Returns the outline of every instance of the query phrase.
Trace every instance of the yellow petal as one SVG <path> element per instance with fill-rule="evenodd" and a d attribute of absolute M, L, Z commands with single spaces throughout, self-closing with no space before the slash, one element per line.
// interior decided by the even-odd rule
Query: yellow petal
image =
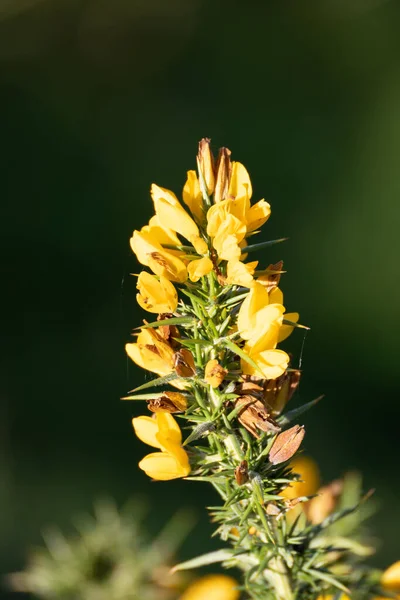
<path fill-rule="evenodd" d="M 174 231 L 164 226 L 157 215 L 153 215 L 149 221 L 148 225 L 144 226 L 141 230 L 149 233 L 155 238 L 158 243 L 162 245 L 167 244 L 180 246 L 181 242 Z"/>
<path fill-rule="evenodd" d="M 250 200 L 252 193 L 252 187 L 250 178 L 248 173 L 245 167 L 241 163 L 237 162 L 233 162 L 230 182 L 228 194 L 229 197 L 234 198 L 246 197 Z"/>
<path fill-rule="evenodd" d="M 294 326 L 283 324 L 281 327 L 279 334 L 278 342 L 281 342 L 285 340 L 292 332 L 294 328 Z M 297 323 L 299 319 L 299 313 L 288 313 L 284 315 L 284 318 L 292 322 Z"/>
<path fill-rule="evenodd" d="M 170 313 L 176 310 L 178 299 L 177 293 L 173 285 L 168 279 L 161 275 L 159 280 L 154 276 L 144 271 L 138 276 L 137 286 L 139 293 L 137 296 L 137 301 L 142 308 L 153 313 Z"/>
<path fill-rule="evenodd" d="M 197 580 L 191 584 L 181 597 L 180 600 L 239 600 L 240 593 L 237 588 L 238 584 L 234 579 L 228 576 L 222 574 L 220 575 L 207 575 Z"/>
<path fill-rule="evenodd" d="M 256 324 L 251 336 L 248 340 L 246 346 L 252 355 L 266 350 L 270 350 L 275 348 L 277 344 L 282 321 L 283 309 L 283 305 L 269 305 L 257 313 Z"/>
<path fill-rule="evenodd" d="M 136 436 L 143 442 L 153 447 L 161 449 L 162 447 L 156 437 L 159 430 L 158 425 L 155 419 L 151 417 L 147 416 L 140 416 L 132 419 L 132 423 Z"/>
<path fill-rule="evenodd" d="M 193 282 L 197 282 L 200 278 L 206 275 L 213 270 L 213 264 L 211 260 L 207 257 L 203 257 L 203 258 L 191 261 L 188 265 L 187 268 L 190 280 Z"/>
<path fill-rule="evenodd" d="M 384 588 L 391 591 L 395 592 L 400 593 L 400 560 L 391 565 L 388 569 L 386 569 L 381 578 L 381 583 Z"/>
<path fill-rule="evenodd" d="M 292 470 L 300 476 L 300 481 L 295 481 L 282 491 L 280 495 L 288 499 L 292 499 L 303 496 L 310 496 L 316 494 L 320 486 L 320 477 L 318 468 L 316 463 L 309 457 L 302 456 L 300 457 L 296 457 L 290 464 Z"/>
<path fill-rule="evenodd" d="M 269 303 L 272 304 L 274 303 L 283 304 L 283 294 L 279 287 L 274 287 L 269 293 Z"/>
<path fill-rule="evenodd" d="M 249 209 L 246 214 L 247 232 L 251 232 L 257 229 L 263 225 L 268 219 L 271 213 L 271 209 L 269 204 L 264 200 L 260 200 Z"/>
<path fill-rule="evenodd" d="M 205 215 L 203 205 L 203 200 L 197 175 L 195 171 L 193 170 L 187 172 L 187 180 L 184 186 L 182 194 L 183 200 L 190 210 L 194 218 L 201 224 L 205 219 Z"/>
<path fill-rule="evenodd" d="M 133 235 L 130 241 L 131 248 L 136 255 L 139 262 L 145 266 L 149 266 L 154 273 L 159 276 L 163 275 L 169 280 L 183 283 L 187 278 L 187 273 L 186 266 L 179 257 L 165 250 L 157 240 L 154 234 L 143 230 L 141 231 L 134 231 Z"/>
<path fill-rule="evenodd" d="M 254 261 L 246 264 L 238 260 L 228 261 L 227 268 L 227 276 L 226 283 L 230 285 L 237 285 L 245 287 L 252 287 L 254 282 L 253 277 L 254 272 L 258 264 L 258 261 Z"/>
<path fill-rule="evenodd" d="M 223 222 L 218 229 L 218 231 L 213 241 L 213 245 L 217 252 L 220 259 L 226 260 L 239 259 L 241 252 L 238 245 L 243 239 L 246 233 L 246 226 L 237 218 L 230 214 L 228 214 Z"/>
<path fill-rule="evenodd" d="M 275 379 L 283 374 L 287 368 L 289 363 L 289 356 L 284 351 L 276 349 L 267 350 L 254 354 L 252 352 L 251 356 L 266 379 Z M 242 359 L 241 362 L 243 373 L 251 375 L 259 375 L 259 372 L 251 365 Z M 246 345 L 244 349 L 246 353 Z"/>
<path fill-rule="evenodd" d="M 186 454 L 186 462 L 181 456 L 179 457 L 163 452 L 158 452 L 156 453 L 151 453 L 144 457 L 139 463 L 139 467 L 150 477 L 157 480 L 170 480 L 187 476 L 190 472 L 190 468 L 188 459 Z"/>
<path fill-rule="evenodd" d="M 258 311 L 269 304 L 269 298 L 268 293 L 260 283 L 255 282 L 249 293 L 243 302 L 239 311 L 238 316 L 237 324 L 240 334 L 243 339 L 249 339 L 251 336 L 256 326 L 256 316 Z"/>
<path fill-rule="evenodd" d="M 174 418 L 170 413 L 160 412 L 156 414 L 156 418 L 159 436 L 158 439 L 163 445 L 165 440 L 174 444 L 180 445 L 182 440 L 182 436 L 181 431 L 177 422 Z"/>
<path fill-rule="evenodd" d="M 181 205 L 174 194 L 170 191 L 153 184 L 151 185 L 151 193 L 154 203 L 155 210 L 158 217 L 163 226 L 177 232 L 193 244 L 197 252 L 202 253 L 207 252 L 207 243 L 199 236 L 199 230 L 195 222 Z"/>

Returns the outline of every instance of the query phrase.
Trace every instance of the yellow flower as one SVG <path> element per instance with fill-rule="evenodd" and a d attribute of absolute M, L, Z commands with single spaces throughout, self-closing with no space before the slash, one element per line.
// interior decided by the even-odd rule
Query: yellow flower
<path fill-rule="evenodd" d="M 316 494 L 320 485 L 320 480 L 319 471 L 315 461 L 308 457 L 303 456 L 297 457 L 290 463 L 290 465 L 295 473 L 299 474 L 301 480 L 293 482 L 286 488 L 282 491 L 280 495 L 289 500 L 303 496 L 310 496 Z"/>
<path fill-rule="evenodd" d="M 187 271 L 185 263 L 177 256 L 171 252 L 164 249 L 158 241 L 154 233 L 142 230 L 143 231 L 134 231 L 133 235 L 130 241 L 131 248 L 136 255 L 139 262 L 144 265 L 149 267 L 156 275 L 163 276 L 171 281 L 182 283 L 187 280 Z"/>
<path fill-rule="evenodd" d="M 208 249 L 207 243 L 200 237 L 198 228 L 195 222 L 184 209 L 181 205 L 173 192 L 158 186 L 152 183 L 151 190 L 151 194 L 154 204 L 155 210 L 160 222 L 166 227 L 178 233 L 188 240 L 199 254 L 205 254 Z"/>
<path fill-rule="evenodd" d="M 201 224 L 205 219 L 205 214 L 203 208 L 203 200 L 197 175 L 194 170 L 187 171 L 187 180 L 184 186 L 182 194 L 183 200 L 190 210 L 197 222 Z"/>
<path fill-rule="evenodd" d="M 268 219 L 271 213 L 271 209 L 269 204 L 263 199 L 250 207 L 250 208 L 246 213 L 246 224 L 248 233 L 254 231 L 263 225 Z"/>
<path fill-rule="evenodd" d="M 193 282 L 197 282 L 200 278 L 206 275 L 213 270 L 213 264 L 211 260 L 207 257 L 203 257 L 203 258 L 191 261 L 188 265 L 187 268 L 190 280 Z"/>
<path fill-rule="evenodd" d="M 385 590 L 394 592 L 400 595 L 400 561 L 396 561 L 398 562 L 393 563 L 390 567 L 386 569 L 381 578 L 381 584 Z"/>
<path fill-rule="evenodd" d="M 275 302 L 270 304 L 268 292 L 260 283 L 255 282 L 249 293 L 243 302 L 239 311 L 237 323 L 238 329 L 242 338 L 246 340 L 257 339 L 262 335 L 264 335 L 273 322 L 282 322 L 283 318 L 284 307 L 280 304 Z"/>
<path fill-rule="evenodd" d="M 259 352 L 255 352 L 245 344 L 244 350 L 252 360 L 256 363 L 258 367 L 257 369 L 243 359 L 241 361 L 242 370 L 244 374 L 258 376 L 262 373 L 263 377 L 267 379 L 275 379 L 283 374 L 288 367 L 289 361 L 289 357 L 284 351 L 277 349 L 266 349 Z"/>
<path fill-rule="evenodd" d="M 226 284 L 231 285 L 237 285 L 251 288 L 254 282 L 253 277 L 254 272 L 258 264 L 258 261 L 250 262 L 246 264 L 238 260 L 232 260 L 227 262 L 227 275 Z"/>
<path fill-rule="evenodd" d="M 154 479 L 161 480 L 169 480 L 182 477 L 186 477 L 190 472 L 190 467 L 187 454 L 181 446 L 182 438 L 180 429 L 176 421 L 170 413 L 162 412 L 156 412 L 155 418 L 144 416 L 134 418 L 132 422 L 135 432 L 138 438 L 145 443 L 162 451 L 146 455 L 140 462 L 139 467 L 146 472 L 146 474 Z"/>
<path fill-rule="evenodd" d="M 141 330 L 137 338 L 137 343 L 129 343 L 125 346 L 128 356 L 139 366 L 149 371 L 156 373 L 162 377 L 174 371 L 174 351 L 170 345 L 152 328 L 147 328 Z"/>
<path fill-rule="evenodd" d="M 137 295 L 137 302 L 143 309 L 152 313 L 171 313 L 175 311 L 177 307 L 178 299 L 177 293 L 173 285 L 168 279 L 161 275 L 159 280 L 153 275 L 144 271 L 138 276 L 137 287 L 140 291 Z"/>
<path fill-rule="evenodd" d="M 192 584 L 188 588 L 181 597 L 180 600 L 238 600 L 240 593 L 237 588 L 238 584 L 234 579 L 221 573 L 220 575 L 207 575 L 199 579 Z"/>
<path fill-rule="evenodd" d="M 142 227 L 141 231 L 149 233 L 153 236 L 159 244 L 164 245 L 175 245 L 177 246 L 181 245 L 181 242 L 174 231 L 164 226 L 157 215 L 153 215 L 149 221 L 148 225 Z M 184 254 L 178 251 L 176 254 Z"/>
<path fill-rule="evenodd" d="M 240 248 L 238 244 L 242 241 L 246 233 L 246 227 L 244 223 L 231 214 L 229 213 L 219 227 L 216 235 L 213 240 L 213 245 L 217 252 L 220 259 L 226 260 L 239 259 L 241 254 Z"/>

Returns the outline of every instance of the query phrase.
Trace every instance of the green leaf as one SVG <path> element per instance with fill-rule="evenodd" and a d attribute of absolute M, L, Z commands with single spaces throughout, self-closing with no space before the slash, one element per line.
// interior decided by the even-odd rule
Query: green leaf
<path fill-rule="evenodd" d="M 239 356 L 259 372 L 264 379 L 264 375 L 255 361 L 244 352 L 241 348 L 231 341 L 227 339 L 220 340 L 226 347 Z"/>
<path fill-rule="evenodd" d="M 348 594 L 350 593 L 349 589 L 336 579 L 329 573 L 318 570 L 318 569 L 309 568 L 303 570 L 314 578 L 324 581 L 337 588 L 344 592 L 344 593 Z"/>
<path fill-rule="evenodd" d="M 142 329 L 160 327 L 160 326 L 169 325 L 191 324 L 196 320 L 192 317 L 174 317 L 166 319 L 148 323 L 134 329 Z"/>
<path fill-rule="evenodd" d="M 277 244 L 288 240 L 290 238 L 284 237 L 286 238 L 281 238 L 258 243 L 247 246 L 241 249 L 242 254 L 251 252 L 263 249 Z"/>
<path fill-rule="evenodd" d="M 161 391 L 157 393 L 141 394 L 131 396 L 123 397 L 122 396 L 121 400 L 150 400 L 160 398 L 160 396 L 164 393 Z"/>
<path fill-rule="evenodd" d="M 308 331 L 310 330 L 310 327 L 302 325 L 296 322 L 294 322 L 284 318 L 283 320 L 283 324 L 286 325 L 288 325 L 296 328 L 300 328 L 304 329 Z"/>
<path fill-rule="evenodd" d="M 233 555 L 233 551 L 228 549 L 222 549 L 214 551 L 199 556 L 190 560 L 180 563 L 176 565 L 171 569 L 171 573 L 184 570 L 193 569 L 211 564 L 220 563 L 230 559 Z"/>
<path fill-rule="evenodd" d="M 302 414 L 307 411 L 318 403 L 324 396 L 323 394 L 317 398 L 299 407 L 288 412 L 281 416 L 276 419 L 279 424 L 284 427 L 290 423 L 295 420 Z"/>
<path fill-rule="evenodd" d="M 147 382 L 144 384 L 132 390 L 132 392 L 136 392 L 139 391 L 153 387 L 156 387 L 177 379 L 181 379 L 184 380 L 185 378 L 180 377 L 174 372 L 172 373 L 162 377 L 157 378 Z"/>

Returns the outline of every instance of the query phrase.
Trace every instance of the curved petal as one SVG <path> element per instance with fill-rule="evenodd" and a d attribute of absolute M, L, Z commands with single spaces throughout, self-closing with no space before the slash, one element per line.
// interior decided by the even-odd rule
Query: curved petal
<path fill-rule="evenodd" d="M 144 457 L 139 463 L 139 467 L 150 477 L 157 480 L 169 480 L 184 477 L 190 473 L 190 466 L 186 455 L 187 464 L 185 464 L 175 456 L 164 452 L 158 452 L 156 453 L 151 453 Z"/>
<path fill-rule="evenodd" d="M 289 337 L 292 332 L 294 328 L 294 326 L 283 324 L 281 327 L 279 334 L 278 343 L 282 342 L 283 341 L 288 337 Z M 299 319 L 299 313 L 285 313 L 284 318 L 294 323 L 297 323 Z"/>
<path fill-rule="evenodd" d="M 159 430 L 159 428 L 156 420 L 151 417 L 147 416 L 141 416 L 132 419 L 132 423 L 136 436 L 143 442 L 153 447 L 161 449 L 161 446 L 159 442 L 156 437 Z"/>

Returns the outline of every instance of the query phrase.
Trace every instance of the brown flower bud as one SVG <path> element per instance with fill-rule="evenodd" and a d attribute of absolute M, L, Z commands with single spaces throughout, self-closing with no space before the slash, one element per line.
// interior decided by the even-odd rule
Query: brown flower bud
<path fill-rule="evenodd" d="M 201 173 L 203 177 L 205 183 L 207 194 L 210 195 L 214 192 L 215 179 L 214 178 L 214 158 L 210 148 L 210 144 L 211 140 L 208 138 L 203 138 L 199 143 L 197 159 L 199 174 Z M 201 182 L 201 176 L 200 179 Z"/>
<path fill-rule="evenodd" d="M 319 524 L 334 511 L 338 500 L 343 490 L 343 480 L 336 480 L 325 486 L 319 489 L 316 496 L 304 505 L 304 509 L 308 520 L 313 524 Z"/>
<path fill-rule="evenodd" d="M 219 364 L 217 360 L 213 359 L 207 362 L 205 369 L 205 373 L 204 380 L 214 388 L 218 387 L 222 382 L 224 378 L 228 371 Z"/>
<path fill-rule="evenodd" d="M 182 394 L 177 392 L 164 392 L 160 397 L 152 400 L 149 400 L 147 405 L 149 410 L 152 412 L 167 412 L 171 413 L 182 412 L 186 410 L 187 406 L 187 401 L 186 397 Z"/>
<path fill-rule="evenodd" d="M 226 199 L 228 193 L 229 185 L 231 174 L 231 163 L 230 158 L 231 152 L 228 148 L 220 148 L 217 160 L 216 167 L 216 176 L 214 196 L 214 202 L 216 203 Z"/>
<path fill-rule="evenodd" d="M 181 377 L 192 377 L 196 374 L 196 370 L 193 356 L 189 349 L 182 348 L 175 353 L 173 357 L 175 372 Z"/>
<path fill-rule="evenodd" d="M 270 416 L 267 412 L 262 402 L 249 395 L 239 397 L 235 402 L 235 407 L 242 407 L 238 415 L 238 420 L 252 435 L 258 439 L 260 435 L 259 431 L 268 432 L 276 432 L 280 431 L 280 427 Z"/>
<path fill-rule="evenodd" d="M 269 453 L 269 459 L 272 464 L 276 465 L 286 461 L 293 457 L 300 446 L 305 434 L 305 430 L 303 426 L 296 425 L 291 428 L 279 434 L 276 438 Z"/>
<path fill-rule="evenodd" d="M 177 347 L 178 343 L 174 338 L 180 338 L 180 333 L 177 327 L 173 325 L 163 325 L 158 328 L 159 335 L 168 342 L 169 342 L 172 347 Z M 173 317 L 173 314 L 169 313 L 158 314 L 157 321 L 168 319 Z"/>
<path fill-rule="evenodd" d="M 287 371 L 281 376 L 272 380 L 264 380 L 264 401 L 268 411 L 274 416 L 279 415 L 293 395 L 298 386 L 300 381 L 301 373 L 298 369 L 291 371 Z"/>
<path fill-rule="evenodd" d="M 248 474 L 248 464 L 246 460 L 244 460 L 236 467 L 235 472 L 235 478 L 238 485 L 241 486 L 245 484 L 248 480 L 249 479 Z"/>

